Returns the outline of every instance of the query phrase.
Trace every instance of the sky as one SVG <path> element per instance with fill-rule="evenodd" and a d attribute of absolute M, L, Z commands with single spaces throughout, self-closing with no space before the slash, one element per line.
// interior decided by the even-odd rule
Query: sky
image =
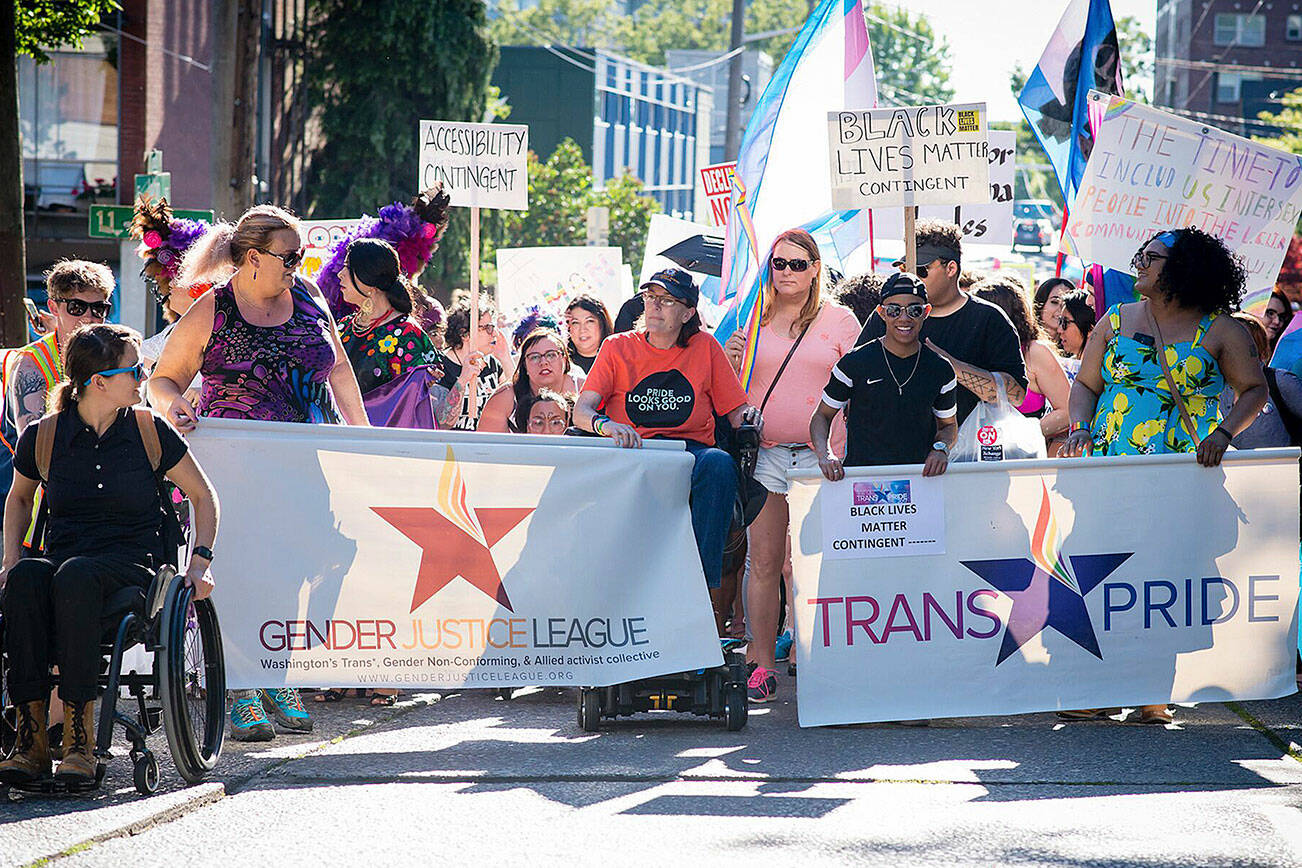
<path fill-rule="evenodd" d="M 888 4 L 926 15 L 936 31 L 946 37 L 950 47 L 951 83 L 955 89 L 954 102 L 987 102 L 990 120 L 1001 121 L 1019 120 L 1022 116 L 1009 86 L 1009 75 L 1019 62 L 1028 73 L 1035 65 L 1067 4 L 1067 0 L 890 0 Z M 1139 20 L 1142 30 L 1151 37 L 1154 32 L 1157 0 L 1111 0 L 1114 19 L 1132 15 Z"/>

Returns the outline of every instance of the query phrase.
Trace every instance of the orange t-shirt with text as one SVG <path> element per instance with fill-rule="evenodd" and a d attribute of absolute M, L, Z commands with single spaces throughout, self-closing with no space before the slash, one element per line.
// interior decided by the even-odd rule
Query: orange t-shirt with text
<path fill-rule="evenodd" d="M 603 398 L 603 412 L 616 422 L 632 425 L 642 436 L 687 439 L 711 445 L 715 442 L 715 414 L 726 415 L 747 402 L 747 397 L 717 340 L 703 332 L 692 335 L 686 347 L 656 348 L 649 343 L 644 332 L 636 331 L 611 335 L 603 343 L 583 386 L 583 391 L 597 392 Z"/>

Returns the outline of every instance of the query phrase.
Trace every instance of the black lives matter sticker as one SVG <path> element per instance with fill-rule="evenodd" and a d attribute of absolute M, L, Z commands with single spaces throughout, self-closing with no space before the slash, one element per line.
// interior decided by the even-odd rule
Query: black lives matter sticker
<path fill-rule="evenodd" d="M 694 406 L 695 393 L 691 384 L 678 370 L 652 373 L 626 393 L 625 408 L 630 420 L 639 427 L 658 428 L 671 428 L 686 424 Z"/>

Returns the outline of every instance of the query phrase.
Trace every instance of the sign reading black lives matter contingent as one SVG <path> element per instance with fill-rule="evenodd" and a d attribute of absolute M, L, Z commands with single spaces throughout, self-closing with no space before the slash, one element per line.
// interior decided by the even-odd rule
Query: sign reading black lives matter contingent
<path fill-rule="evenodd" d="M 842 210 L 921 205 L 958 205 L 991 201 L 986 112 L 985 103 L 972 103 L 832 112 L 828 113 L 832 200 L 833 207 Z"/>
<path fill-rule="evenodd" d="M 824 484 L 822 502 L 823 558 L 833 559 L 941 554 L 945 553 L 945 503 L 942 479 L 900 474 L 891 476 L 851 479 Z"/>
<path fill-rule="evenodd" d="M 528 127 L 523 125 L 469 123 L 446 121 L 422 120 L 419 126 L 419 189 L 427 189 L 440 181 L 451 195 L 451 206 L 519 210 L 528 210 L 528 184 L 527 173 Z"/>

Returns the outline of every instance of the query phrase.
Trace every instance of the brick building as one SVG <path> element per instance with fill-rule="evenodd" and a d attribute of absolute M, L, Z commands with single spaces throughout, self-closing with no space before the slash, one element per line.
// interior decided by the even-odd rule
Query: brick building
<path fill-rule="evenodd" d="M 1302 2 L 1298 0 L 1157 0 L 1154 103 L 1194 119 L 1204 120 L 1229 131 L 1247 135 L 1269 135 L 1273 130 L 1256 119 L 1261 111 L 1278 111 L 1280 96 L 1302 86 Z"/>
<path fill-rule="evenodd" d="M 29 292 L 43 301 L 42 271 L 61 257 L 81 257 L 109 263 L 120 279 L 122 321 L 148 329 L 153 311 L 128 244 L 88 238 L 88 205 L 95 203 L 132 203 L 134 174 L 143 172 L 146 151 L 162 149 L 164 170 L 171 173 L 172 203 L 176 208 L 214 210 L 220 217 L 236 217 L 254 201 L 268 201 L 303 210 L 302 176 L 306 164 L 305 109 L 301 79 L 301 34 L 307 0 L 122 0 L 121 11 L 104 18 L 102 32 L 85 40 L 82 48 L 51 51 L 52 63 L 38 67 L 27 57 L 19 61 L 19 96 L 23 150 Z"/>

